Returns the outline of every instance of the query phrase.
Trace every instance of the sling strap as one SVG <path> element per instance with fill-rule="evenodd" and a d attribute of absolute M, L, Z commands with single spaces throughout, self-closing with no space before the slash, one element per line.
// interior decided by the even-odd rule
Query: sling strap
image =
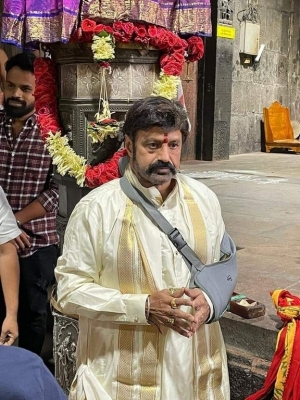
<path fill-rule="evenodd" d="M 207 294 L 213 304 L 214 310 L 213 318 L 207 323 L 217 321 L 225 312 L 236 284 L 237 276 L 236 248 L 234 243 L 225 230 L 220 249 L 220 261 L 207 265 L 202 263 L 194 251 L 190 248 L 177 228 L 173 227 L 168 221 L 144 195 L 144 194 L 131 184 L 125 175 L 120 180 L 120 184 L 121 188 L 128 198 L 134 203 L 141 206 L 146 215 L 164 232 L 182 256 L 191 273 L 190 288 L 199 288 Z M 121 161 L 121 171 L 124 170 L 124 161 Z"/>

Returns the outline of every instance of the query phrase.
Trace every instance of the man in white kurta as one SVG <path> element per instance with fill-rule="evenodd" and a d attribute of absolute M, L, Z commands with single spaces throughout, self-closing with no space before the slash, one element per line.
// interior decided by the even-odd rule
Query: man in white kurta
<path fill-rule="evenodd" d="M 64 313 L 79 316 L 79 335 L 77 351 L 77 373 L 70 391 L 70 400 L 230 400 L 230 395 L 225 347 L 218 322 L 206 324 L 213 312 L 211 302 L 199 289 L 189 290 L 190 273 L 181 256 L 165 234 L 144 214 L 143 210 L 129 200 L 120 187 L 119 178 L 94 190 L 82 199 L 73 212 L 66 229 L 64 247 L 56 269 L 58 284 L 58 302 Z M 174 171 L 171 166 L 178 170 L 182 143 L 187 134 L 186 113 L 168 100 L 159 97 L 146 99 L 136 103 L 128 113 L 124 127 L 126 136 L 125 144 L 130 160 L 125 173 L 130 182 L 141 191 L 180 232 L 205 264 L 220 260 L 220 245 L 225 229 L 218 200 L 211 190 L 199 182 Z M 150 110 L 164 110 L 160 115 L 153 116 Z M 175 115 L 171 124 L 167 114 Z M 151 120 L 144 121 L 146 113 Z"/>

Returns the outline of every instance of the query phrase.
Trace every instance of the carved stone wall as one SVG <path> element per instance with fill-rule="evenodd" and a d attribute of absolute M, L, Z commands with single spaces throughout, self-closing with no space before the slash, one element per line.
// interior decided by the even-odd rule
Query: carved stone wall
<path fill-rule="evenodd" d="M 53 343 L 53 351 L 55 366 L 55 377 L 62 388 L 67 395 L 69 393 L 69 389 L 76 373 L 76 352 L 78 336 L 78 321 L 72 318 L 64 316 L 54 310 L 53 314 L 54 320 Z"/>
<path fill-rule="evenodd" d="M 93 60 L 93 55 L 90 45 L 74 43 L 62 44 L 51 44 L 51 53 L 59 68 L 59 107 L 64 128 L 71 132 L 72 145 L 76 153 L 90 160 L 91 156 L 91 143 L 86 134 L 87 123 L 94 120 L 94 115 L 98 110 L 100 86 L 99 68 Z M 146 50 L 134 45 L 121 45 L 115 49 L 115 58 L 111 63 L 112 67 L 111 73 L 106 75 L 108 97 L 113 117 L 118 120 L 123 120 L 126 112 L 131 104 L 138 99 L 151 95 L 154 83 L 159 76 L 159 67 L 158 63 L 159 51 L 152 49 Z"/>
<path fill-rule="evenodd" d="M 156 64 L 127 64 L 121 63 L 114 63 L 111 74 L 107 74 L 106 83 L 107 81 L 107 90 L 110 101 L 133 101 L 150 95 L 155 81 L 157 77 L 156 70 Z M 61 98 L 78 99 L 99 99 L 100 82 L 99 69 L 96 63 L 82 63 L 80 64 L 69 64 L 61 66 Z"/>

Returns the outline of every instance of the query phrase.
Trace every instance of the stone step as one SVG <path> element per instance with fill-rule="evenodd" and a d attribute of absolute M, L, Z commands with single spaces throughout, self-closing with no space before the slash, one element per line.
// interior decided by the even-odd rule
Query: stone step
<path fill-rule="evenodd" d="M 243 400 L 251 394 L 257 391 L 262 387 L 268 370 L 275 351 L 276 342 L 278 333 L 277 329 L 269 329 L 260 325 L 256 325 L 258 319 L 247 320 L 230 313 L 226 313 L 220 322 L 227 350 L 229 373 L 230 374 L 231 400 Z M 264 320 L 261 316 L 260 320 Z"/>

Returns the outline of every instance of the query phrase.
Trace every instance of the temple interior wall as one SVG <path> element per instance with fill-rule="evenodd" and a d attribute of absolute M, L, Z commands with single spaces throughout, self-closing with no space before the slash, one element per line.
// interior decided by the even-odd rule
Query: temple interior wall
<path fill-rule="evenodd" d="M 247 7 L 247 0 L 236 0 L 233 25 L 236 29 L 236 35 L 233 48 L 231 121 L 230 130 L 230 154 L 240 154 L 261 150 L 262 115 L 264 107 L 269 107 L 274 101 L 278 101 L 283 105 L 290 108 L 291 119 L 300 120 L 300 105 L 299 82 L 300 60 L 299 52 L 300 32 L 299 28 L 300 16 L 300 2 L 292 0 L 253 0 L 251 5 L 258 5 L 260 24 L 260 44 L 265 44 L 265 48 L 262 54 L 259 65 L 255 71 L 252 67 L 245 67 L 241 65 L 239 52 L 240 30 L 240 24 L 237 18 L 237 13 Z"/>

